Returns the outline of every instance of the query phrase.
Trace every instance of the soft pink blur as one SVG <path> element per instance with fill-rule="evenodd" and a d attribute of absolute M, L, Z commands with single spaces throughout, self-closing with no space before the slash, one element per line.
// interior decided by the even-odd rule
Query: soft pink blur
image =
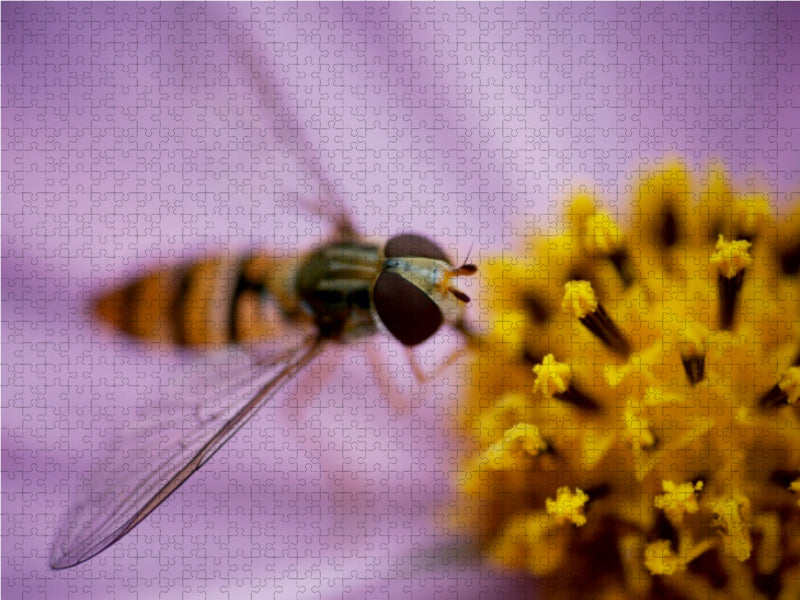
<path fill-rule="evenodd" d="M 300 253 L 331 232 L 333 217 L 343 211 L 371 238 L 412 230 L 434 236 L 452 255 L 480 263 L 481 256 L 513 248 L 527 229 L 549 221 L 574 184 L 590 185 L 610 205 L 623 207 L 636 175 L 664 154 L 684 156 L 694 170 L 720 159 L 745 187 L 766 187 L 783 205 L 800 180 L 797 133 L 800 68 L 797 5 L 481 5 L 382 4 L 2 4 L 3 27 L 3 598 L 241 598 L 424 598 L 533 597 L 534 583 L 484 566 L 442 528 L 458 454 L 453 429 L 462 382 L 453 368 L 429 386 L 414 383 L 400 344 L 380 336 L 352 347 L 331 348 L 164 505 L 118 545 L 77 569 L 53 573 L 46 565 L 52 537 L 93 460 L 107 452 L 106 441 L 154 403 L 181 407 L 199 400 L 198 359 L 117 342 L 87 318 L 85 302 L 92 294 L 164 261 L 175 262 L 215 250 L 239 252 L 256 246 Z M 429 346 L 421 361 L 430 366 L 444 351 Z M 480 297 L 471 312 L 480 319 Z"/>

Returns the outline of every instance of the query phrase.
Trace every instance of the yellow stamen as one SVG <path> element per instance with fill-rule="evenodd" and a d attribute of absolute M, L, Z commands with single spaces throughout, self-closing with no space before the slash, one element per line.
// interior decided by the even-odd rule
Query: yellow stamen
<path fill-rule="evenodd" d="M 597 310 L 597 301 L 590 282 L 586 281 L 569 281 L 564 286 L 565 293 L 562 302 L 562 310 L 579 319 L 583 318 L 588 314 Z"/>
<path fill-rule="evenodd" d="M 584 505 L 588 502 L 589 498 L 587 494 L 578 488 L 575 488 L 574 494 L 568 487 L 564 486 L 557 489 L 557 496 L 556 500 L 546 499 L 546 510 L 548 514 L 558 517 L 563 522 L 571 521 L 577 526 L 581 526 L 585 524 L 587 520 L 584 514 Z"/>
<path fill-rule="evenodd" d="M 535 574 L 543 596 L 550 599 L 720 596 L 800 598 L 800 411 L 800 211 L 795 206 L 765 207 L 766 196 L 741 196 L 718 168 L 696 184 L 682 165 L 669 163 L 632 190 L 638 197 L 616 226 L 617 213 L 600 207 L 589 187 L 577 191 L 566 204 L 562 229 L 530 232 L 519 255 L 504 254 L 497 261 L 489 295 L 481 294 L 491 341 L 480 345 L 469 379 L 467 459 L 459 489 L 464 507 L 459 523 L 472 520 L 483 550 L 500 563 Z"/>
<path fill-rule="evenodd" d="M 671 575 L 685 568 L 685 564 L 681 558 L 673 553 L 668 540 L 659 540 L 646 546 L 644 559 L 645 565 L 652 574 L 659 575 Z"/>
<path fill-rule="evenodd" d="M 568 364 L 557 362 L 552 354 L 547 354 L 542 363 L 533 367 L 533 371 L 536 376 L 534 383 L 534 389 L 539 391 L 549 397 L 557 393 L 563 393 L 568 389 L 570 381 L 570 368 Z"/>
<path fill-rule="evenodd" d="M 720 275 L 729 279 L 733 278 L 750 265 L 752 260 L 749 254 L 750 242 L 743 240 L 739 240 L 727 242 L 720 233 L 715 249 L 715 253 L 710 258 L 711 265 L 715 267 Z"/>
<path fill-rule="evenodd" d="M 562 302 L 562 310 L 573 315 L 610 350 L 623 357 L 628 357 L 632 351 L 627 339 L 604 309 L 602 305 L 598 303 L 591 283 L 587 281 L 569 281 L 564 286 L 565 292 Z"/>
<path fill-rule="evenodd" d="M 696 493 L 703 489 L 703 482 L 674 484 L 671 480 L 662 480 L 662 487 L 664 494 L 656 496 L 654 500 L 655 507 L 663 510 L 670 521 L 675 524 L 679 524 L 683 521 L 684 515 L 696 513 L 699 509 Z"/>

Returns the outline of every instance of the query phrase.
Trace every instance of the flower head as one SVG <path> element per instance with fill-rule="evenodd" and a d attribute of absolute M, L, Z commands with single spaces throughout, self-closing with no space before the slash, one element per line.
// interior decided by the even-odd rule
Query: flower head
<path fill-rule="evenodd" d="M 590 196 L 581 192 L 567 205 L 563 231 L 528 237 L 524 257 L 490 259 L 486 294 L 491 329 L 479 344 L 467 378 L 473 383 L 463 423 L 475 445 L 461 472 L 457 522 L 477 535 L 485 552 L 496 560 L 541 576 L 547 598 L 613 597 L 729 597 L 733 589 L 745 597 L 765 597 L 777 590 L 791 598 L 800 588 L 800 510 L 800 406 L 800 287 L 796 216 L 777 220 L 765 194 L 737 195 L 722 171 L 713 168 L 699 184 L 676 162 L 641 178 L 629 217 L 619 223 Z"/>

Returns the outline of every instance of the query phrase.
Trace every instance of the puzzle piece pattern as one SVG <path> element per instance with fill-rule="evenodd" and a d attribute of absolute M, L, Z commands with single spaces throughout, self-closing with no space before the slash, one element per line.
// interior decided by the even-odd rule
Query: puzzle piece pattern
<path fill-rule="evenodd" d="M 52 536 L 94 463 L 109 452 L 108 441 L 149 415 L 181 422 L 180 406 L 195 403 L 218 366 L 108 338 L 85 314 L 89 296 L 160 263 L 183 261 L 211 248 L 237 252 L 263 246 L 290 255 L 326 238 L 334 215 L 344 211 L 369 236 L 384 237 L 407 229 L 428 233 L 459 257 L 509 250 L 525 233 L 551 224 L 574 186 L 590 187 L 611 206 L 623 206 L 638 171 L 665 154 L 683 155 L 693 169 L 719 157 L 746 186 L 774 191 L 782 207 L 800 179 L 796 125 L 800 120 L 800 16 L 795 5 L 505 5 L 151 4 L 3 4 L 3 293 L 2 592 L 4 598 L 138 597 L 241 598 L 523 597 L 536 587 L 531 580 L 492 571 L 449 535 L 445 515 L 460 448 L 452 435 L 461 387 L 470 385 L 454 369 L 429 386 L 413 384 L 404 354 L 384 337 L 328 352 L 168 502 L 116 547 L 77 569 L 55 573 L 46 567 Z M 481 321 L 480 297 L 471 312 Z"/>

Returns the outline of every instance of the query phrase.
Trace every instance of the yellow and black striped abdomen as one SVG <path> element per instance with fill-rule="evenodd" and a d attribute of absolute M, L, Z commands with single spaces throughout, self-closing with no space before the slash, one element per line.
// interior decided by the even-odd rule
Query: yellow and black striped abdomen
<path fill-rule="evenodd" d="M 133 281 L 96 300 L 93 310 L 100 318 L 133 337 L 183 346 L 207 347 L 227 344 L 252 342 L 270 339 L 283 323 L 299 317 L 293 284 L 297 260 L 258 256 L 242 258 L 217 256 L 190 263 L 160 269 Z"/>

